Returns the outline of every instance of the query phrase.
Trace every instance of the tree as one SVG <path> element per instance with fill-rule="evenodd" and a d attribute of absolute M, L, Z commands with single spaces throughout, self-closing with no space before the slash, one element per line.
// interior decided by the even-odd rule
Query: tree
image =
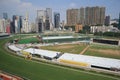
<path fill-rule="evenodd" d="M 112 27 L 117 27 L 118 29 L 118 25 L 119 24 L 115 23 L 110 24 L 114 26 Z"/>
<path fill-rule="evenodd" d="M 83 31 L 86 33 L 90 33 L 90 26 L 87 26 L 87 25 L 83 27 Z"/>

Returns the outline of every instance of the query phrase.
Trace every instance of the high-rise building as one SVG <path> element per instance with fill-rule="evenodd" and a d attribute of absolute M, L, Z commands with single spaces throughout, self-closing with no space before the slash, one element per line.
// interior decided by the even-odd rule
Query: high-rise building
<path fill-rule="evenodd" d="M 8 18 L 8 14 L 7 13 L 3 13 L 3 19 L 7 20 Z"/>
<path fill-rule="evenodd" d="M 4 19 L 0 19 L 0 31 L 1 33 L 5 31 L 4 27 L 5 29 L 4 25 L 4 21 L 6 21 Z"/>
<path fill-rule="evenodd" d="M 47 30 L 52 30 L 53 26 L 52 26 L 52 9 L 51 8 L 46 8 L 46 19 L 48 20 L 46 21 L 47 23 L 45 23 L 50 25 L 47 25 L 47 27 L 46 28 Z M 50 22 L 48 23 L 48 22 Z M 49 20 L 49 21 L 48 21 Z"/>
<path fill-rule="evenodd" d="M 37 10 L 37 32 L 43 32 L 44 30 L 45 25 L 44 27 L 44 25 L 46 17 L 46 15 L 44 10 Z"/>
<path fill-rule="evenodd" d="M 10 20 L 0 19 L 0 32 L 5 33 L 10 33 Z"/>
<path fill-rule="evenodd" d="M 105 25 L 108 26 L 110 25 L 110 16 L 106 16 L 105 19 Z"/>
<path fill-rule="evenodd" d="M 103 25 L 104 24 L 105 14 L 105 7 L 101 7 L 95 6 L 97 7 L 86 7 L 85 10 L 85 24 L 88 25 Z"/>
<path fill-rule="evenodd" d="M 120 31 L 120 12 L 119 15 L 119 19 L 118 28 Z"/>
<path fill-rule="evenodd" d="M 22 25 L 21 16 L 13 15 L 13 22 L 11 22 L 11 29 L 10 27 L 11 33 L 20 33 L 21 31 Z"/>
<path fill-rule="evenodd" d="M 28 22 L 29 16 L 28 12 L 27 12 L 24 19 L 23 18 L 22 24 L 23 22 L 22 32 L 26 33 L 30 32 L 29 21 Z"/>
<path fill-rule="evenodd" d="M 45 26 L 45 30 L 49 30 L 52 29 L 52 9 L 50 8 L 46 8 L 46 15 Z"/>
<path fill-rule="evenodd" d="M 84 21 L 85 17 L 84 18 L 85 14 L 85 10 L 82 6 L 82 8 L 78 9 L 78 17 L 77 17 L 78 19 L 77 23 L 84 25 Z"/>
<path fill-rule="evenodd" d="M 105 16 L 105 7 L 100 7 L 100 25 L 103 25 L 104 24 Z"/>
<path fill-rule="evenodd" d="M 55 12 L 54 15 L 54 24 L 55 28 L 60 28 L 60 13 Z"/>
<path fill-rule="evenodd" d="M 11 33 L 15 33 L 15 25 L 16 15 L 13 15 L 11 25 Z"/>
<path fill-rule="evenodd" d="M 78 20 L 78 9 L 68 9 L 67 12 L 67 24 L 68 26 L 72 26 L 76 24 L 77 24 Z"/>
<path fill-rule="evenodd" d="M 21 34 L 21 30 L 23 26 L 23 22 L 22 24 L 23 20 L 22 22 L 22 16 L 19 16 L 19 20 L 20 28 L 20 32 Z"/>
<path fill-rule="evenodd" d="M 46 30 L 51 30 L 53 26 L 52 25 L 52 9 L 50 8 L 46 8 L 46 10 L 37 10 L 37 32 L 42 32 Z"/>
<path fill-rule="evenodd" d="M 67 12 L 67 25 L 70 26 L 74 25 L 78 23 L 84 25 L 104 25 L 105 15 L 105 7 L 101 7 L 95 6 L 97 7 L 89 7 L 77 9 L 68 9 Z"/>

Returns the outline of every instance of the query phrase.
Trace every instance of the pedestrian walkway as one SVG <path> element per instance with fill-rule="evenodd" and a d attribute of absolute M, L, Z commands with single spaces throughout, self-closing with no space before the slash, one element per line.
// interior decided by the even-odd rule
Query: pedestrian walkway
<path fill-rule="evenodd" d="M 89 44 L 86 48 L 84 48 L 82 52 L 80 52 L 81 55 L 85 53 L 85 51 L 89 48 Z"/>

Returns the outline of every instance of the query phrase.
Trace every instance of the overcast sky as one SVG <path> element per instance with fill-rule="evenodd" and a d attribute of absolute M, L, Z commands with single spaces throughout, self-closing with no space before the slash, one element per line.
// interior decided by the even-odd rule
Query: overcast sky
<path fill-rule="evenodd" d="M 106 7 L 106 15 L 110 15 L 112 19 L 114 18 L 118 18 L 120 10 L 120 0 L 0 0 L 0 18 L 2 18 L 2 14 L 3 12 L 7 12 L 10 19 L 12 15 L 18 15 L 25 16 L 25 14 L 28 10 L 29 14 L 29 17 L 30 21 L 35 21 L 36 15 L 37 15 L 36 10 L 40 9 L 51 8 L 52 8 L 52 11 L 55 12 L 60 12 L 61 18 L 61 20 L 66 20 L 66 9 L 73 8 L 87 7 L 88 5 L 89 7 L 96 6 L 102 6 Z"/>

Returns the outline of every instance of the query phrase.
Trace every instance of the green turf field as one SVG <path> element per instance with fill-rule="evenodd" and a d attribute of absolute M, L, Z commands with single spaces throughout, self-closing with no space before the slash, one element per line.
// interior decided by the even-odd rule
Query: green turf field
<path fill-rule="evenodd" d="M 95 44 L 91 44 L 87 51 L 82 55 L 88 55 L 102 57 L 113 58 L 120 59 L 120 47 L 116 46 L 104 45 Z M 78 44 L 66 44 L 68 45 L 64 44 L 66 45 L 62 45 L 48 46 L 42 46 L 41 49 L 52 50 L 53 51 L 66 52 L 71 53 L 80 54 L 80 52 L 88 45 Z"/>
<path fill-rule="evenodd" d="M 31 38 L 27 38 L 19 40 L 18 43 L 19 44 L 26 44 L 34 42 L 36 42 L 36 43 L 40 41 L 36 38 L 32 37 Z"/>
<path fill-rule="evenodd" d="M 80 44 L 63 44 L 65 45 L 61 45 L 49 46 L 42 46 L 39 48 L 43 49 L 55 51 L 63 52 L 66 53 L 64 52 L 71 53 L 80 54 L 80 52 L 88 45 Z"/>
<path fill-rule="evenodd" d="M 120 47 L 118 46 L 102 45 L 98 44 L 93 44 L 89 46 L 91 47 L 83 54 L 85 55 L 89 55 L 93 56 L 104 57 L 111 58 L 120 59 Z"/>
<path fill-rule="evenodd" d="M 116 80 L 115 77 L 111 78 L 113 76 L 108 76 L 96 73 L 90 72 L 79 70 L 74 69 L 70 68 L 64 67 L 59 66 L 50 64 L 38 62 L 30 60 L 26 60 L 22 58 L 14 56 L 10 54 L 4 49 L 4 43 L 8 40 L 6 39 L 2 40 L 0 40 L 0 70 L 1 70 L 11 73 L 21 76 L 28 78 L 31 80 Z"/>

